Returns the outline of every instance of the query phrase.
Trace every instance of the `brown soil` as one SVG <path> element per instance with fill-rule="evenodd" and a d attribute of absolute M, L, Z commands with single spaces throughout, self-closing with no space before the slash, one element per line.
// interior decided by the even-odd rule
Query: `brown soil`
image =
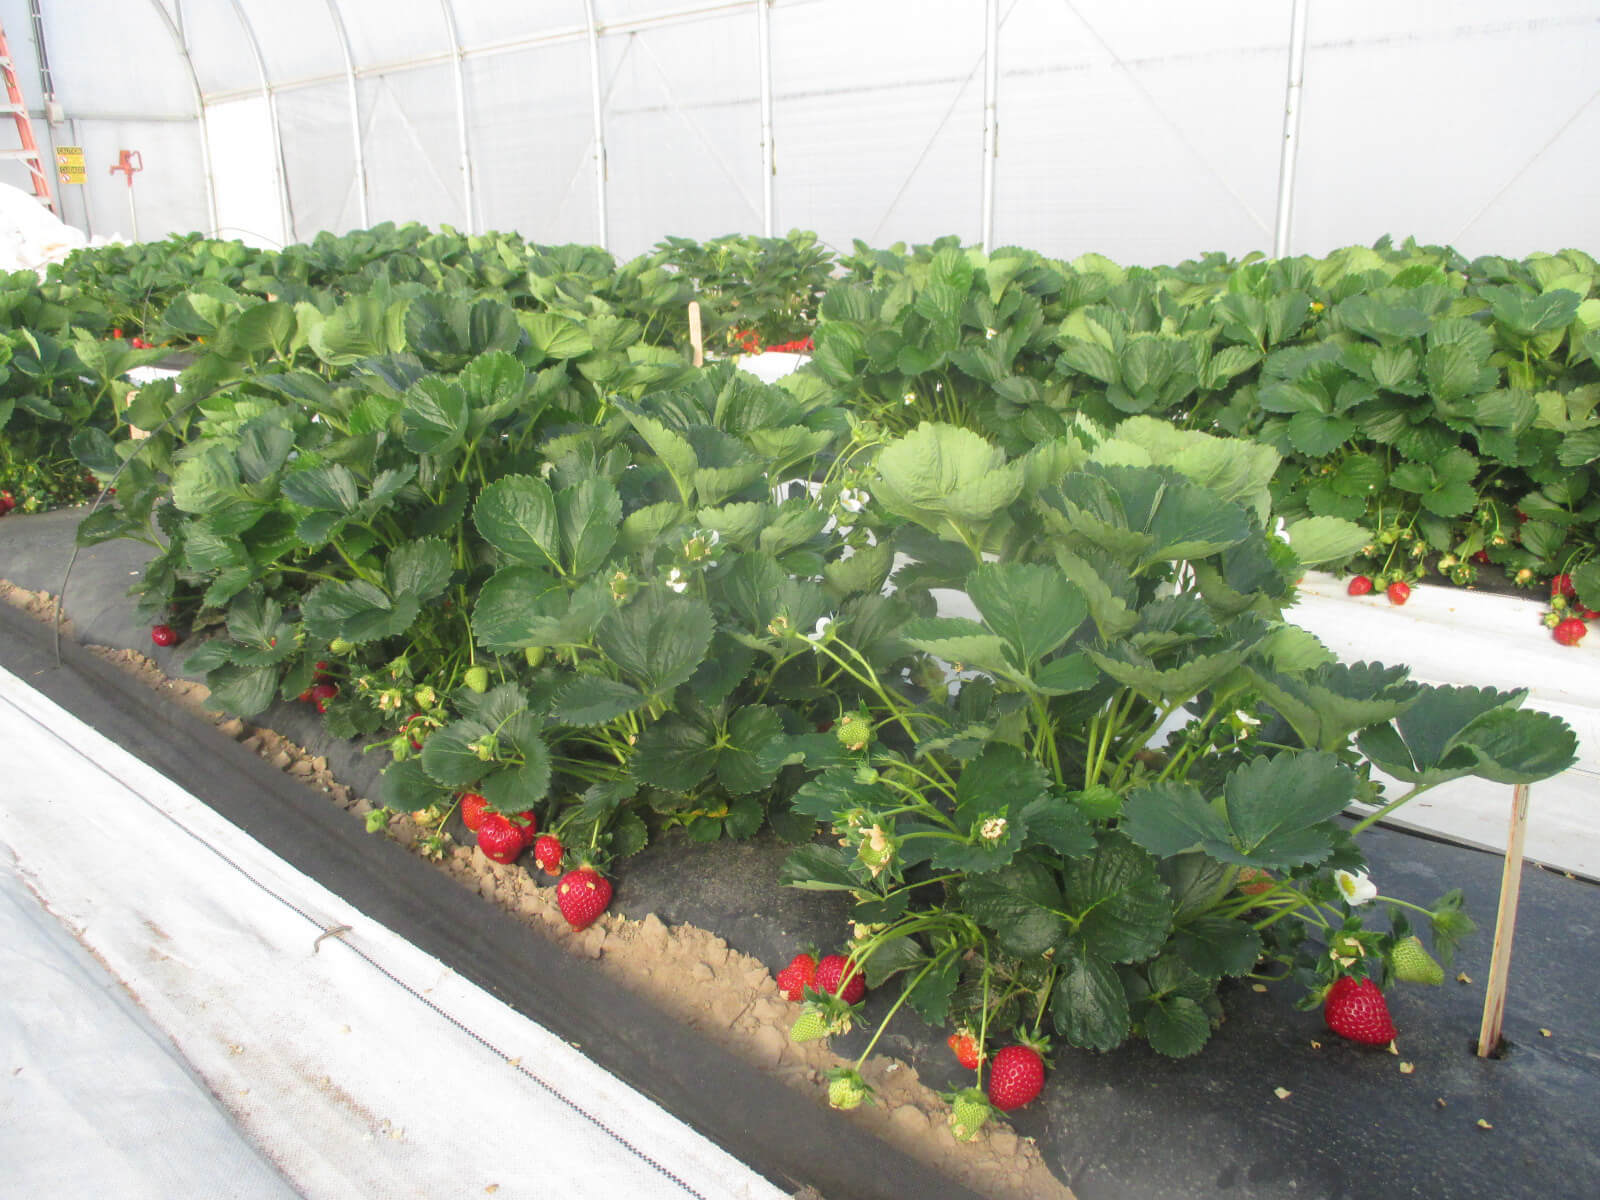
<path fill-rule="evenodd" d="M 846 1062 L 820 1042 L 793 1044 L 787 1034 L 797 1007 L 782 997 L 767 965 L 729 948 L 715 933 L 686 924 L 667 926 L 652 914 L 637 922 L 609 912 L 584 932 L 573 933 L 557 909 L 553 888 L 540 886 L 521 865 L 494 864 L 476 848 L 449 842 L 437 862 L 443 871 L 575 954 L 595 961 L 612 978 L 764 1070 L 826 1104 L 825 1071 Z M 856 1121 L 902 1151 L 934 1165 L 978 1193 L 999 1200 L 1071 1200 L 1072 1193 L 1050 1173 L 1031 1138 L 1020 1137 L 997 1117 L 971 1143 L 957 1143 L 948 1127 L 949 1106 L 904 1062 L 876 1054 L 861 1068 L 878 1101 L 836 1119 Z M 277 767 L 329 797 L 359 819 L 374 807 L 332 776 L 326 762 L 273 731 L 219 715 L 203 707 L 209 691 L 202 684 L 169 677 L 137 651 L 89 645 L 88 649 L 131 674 L 169 701 L 208 720 Z M 0 598 L 46 622 L 54 617 L 54 600 L 48 593 L 27 591 L 0 580 Z M 422 839 L 431 832 L 406 815 L 390 820 L 388 834 L 421 854 Z M 800 1200 L 825 1200 L 808 1190 Z M 65 622 L 62 637 L 72 637 L 71 623 Z"/>

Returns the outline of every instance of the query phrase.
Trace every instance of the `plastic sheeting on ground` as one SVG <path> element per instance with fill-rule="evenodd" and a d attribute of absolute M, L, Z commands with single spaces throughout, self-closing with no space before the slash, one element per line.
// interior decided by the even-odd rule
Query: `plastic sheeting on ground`
<path fill-rule="evenodd" d="M 140 1195 L 274 1196 L 291 1193 L 265 1164 L 269 1160 L 302 1195 L 688 1196 L 767 1200 L 783 1193 L 546 1031 L 489 996 L 273 855 L 196 799 L 7 673 L 0 670 L 0 740 L 7 748 L 8 787 L 0 797 L 0 861 L 111 974 L 98 977 L 61 953 L 49 919 L 8 883 L 0 891 L 10 1009 L 0 1081 L 0 1149 L 7 1196 Z M 177 1051 L 134 1016 L 96 1021 L 101 1043 L 90 1057 L 55 1055 L 54 1037 L 69 1036 L 74 1014 L 110 1004 L 115 979 L 128 990 Z M 208 1088 L 242 1131 L 232 1135 Z M 54 1027 L 38 1019 L 42 1006 L 60 1011 Z"/>

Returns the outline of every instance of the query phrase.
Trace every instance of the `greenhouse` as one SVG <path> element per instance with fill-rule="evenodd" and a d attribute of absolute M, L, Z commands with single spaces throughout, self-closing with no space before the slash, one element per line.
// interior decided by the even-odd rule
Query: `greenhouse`
<path fill-rule="evenodd" d="M 1593 3 L 1003 0 L 0 0 L 0 733 L 0 1151 L 10 1196 L 628 1195 L 768 1198 L 1566 1196 L 1600 1167 L 1597 967 L 1583 952 L 1600 875 L 1600 383 L 1600 12 Z"/>

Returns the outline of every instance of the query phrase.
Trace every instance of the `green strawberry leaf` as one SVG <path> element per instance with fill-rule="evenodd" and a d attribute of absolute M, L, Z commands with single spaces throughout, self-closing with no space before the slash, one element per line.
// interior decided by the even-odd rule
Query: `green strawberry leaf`
<path fill-rule="evenodd" d="M 1131 1017 L 1126 993 L 1115 967 L 1103 958 L 1086 949 L 1076 938 L 1068 942 L 1057 959 L 1059 973 L 1051 998 L 1051 1013 L 1054 1029 L 1072 1045 L 1102 1051 L 1113 1050 L 1125 1041 L 1131 1028 Z"/>
<path fill-rule="evenodd" d="M 1178 927 L 1174 934 L 1173 947 L 1186 965 L 1198 975 L 1208 979 L 1245 975 L 1254 967 L 1262 952 L 1262 936 L 1245 921 L 1218 917 L 1203 917 Z"/>
<path fill-rule="evenodd" d="M 1133 962 L 1154 955 L 1165 942 L 1171 925 L 1172 907 L 1169 891 L 1160 878 L 1154 859 L 1122 834 L 1104 835 L 1095 854 L 1067 862 L 1063 877 L 1063 909 L 1073 924 L 1074 937 L 1087 951 L 1112 962 Z"/>
<path fill-rule="evenodd" d="M 1211 1036 L 1211 1023 L 1204 1010 L 1196 1001 L 1185 996 L 1166 996 L 1149 1004 L 1141 1013 L 1145 1035 L 1152 1049 L 1170 1058 L 1184 1058 L 1200 1053 Z"/>

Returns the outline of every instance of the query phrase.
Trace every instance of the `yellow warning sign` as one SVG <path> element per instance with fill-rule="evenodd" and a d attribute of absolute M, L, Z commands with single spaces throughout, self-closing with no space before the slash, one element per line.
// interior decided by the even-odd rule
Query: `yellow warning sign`
<path fill-rule="evenodd" d="M 62 182 L 69 184 L 85 184 L 87 178 L 83 147 L 74 146 L 59 146 L 56 152 L 58 170 Z"/>

